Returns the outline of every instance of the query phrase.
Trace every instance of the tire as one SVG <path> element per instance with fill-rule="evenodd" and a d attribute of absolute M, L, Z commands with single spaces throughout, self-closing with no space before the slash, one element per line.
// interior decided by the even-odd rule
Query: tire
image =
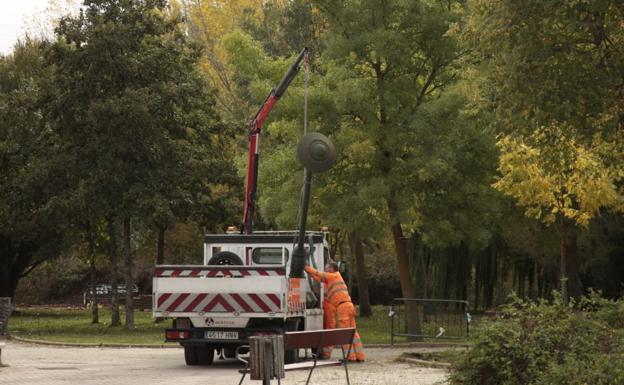
<path fill-rule="evenodd" d="M 285 364 L 289 364 L 296 363 L 298 360 L 298 352 L 297 348 L 292 350 L 288 350 L 284 352 L 284 362 Z"/>
<path fill-rule="evenodd" d="M 321 358 L 321 357 L 323 349 L 321 348 L 314 348 L 313 350 L 312 348 L 312 353 L 316 355 L 315 356 L 320 360 L 324 358 Z"/>
<path fill-rule="evenodd" d="M 205 365 L 207 366 L 212 365 L 214 358 L 214 348 L 213 348 L 206 346 L 199 346 L 197 347 L 196 348 L 196 353 L 198 360 L 198 364 L 201 365 Z"/>
<path fill-rule="evenodd" d="M 232 252 L 226 251 L 221 251 L 215 255 L 209 260 L 208 265 L 243 265 L 242 261 L 238 255 Z"/>
<path fill-rule="evenodd" d="M 233 348 L 224 348 L 224 356 L 227 358 L 236 358 L 235 349 Z"/>
<path fill-rule="evenodd" d="M 187 366 L 193 366 L 198 365 L 199 361 L 198 359 L 197 348 L 196 346 L 184 346 L 184 355 L 185 361 Z"/>

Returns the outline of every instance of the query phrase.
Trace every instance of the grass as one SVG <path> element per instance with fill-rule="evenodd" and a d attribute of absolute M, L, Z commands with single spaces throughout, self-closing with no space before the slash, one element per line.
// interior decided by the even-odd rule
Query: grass
<path fill-rule="evenodd" d="M 160 323 L 155 323 L 150 312 L 135 312 L 135 330 L 127 331 L 123 326 L 117 327 L 110 327 L 111 312 L 107 309 L 100 309 L 100 324 L 91 324 L 91 310 L 82 308 L 65 308 L 31 307 L 21 309 L 11 317 L 9 324 L 9 332 L 17 336 L 34 339 L 61 342 L 99 344 L 103 343 L 116 344 L 151 344 L 158 345 L 163 344 L 164 336 L 164 329 L 171 325 L 170 320 Z M 388 317 L 388 308 L 383 306 L 373 306 L 373 317 L 357 319 L 358 330 L 365 344 L 390 344 L 390 317 Z M 403 342 L 404 338 L 396 337 L 394 342 Z M 122 310 L 121 319 L 123 324 L 124 315 Z"/>
<path fill-rule="evenodd" d="M 356 321 L 358 332 L 360 335 L 364 344 L 390 344 L 390 336 L 391 320 L 388 314 L 388 308 L 385 306 L 378 305 L 380 306 L 373 306 L 373 315 L 370 317 L 359 317 Z"/>
<path fill-rule="evenodd" d="M 128 331 L 123 326 L 117 327 L 110 327 L 111 311 L 106 309 L 100 309 L 100 324 L 91 324 L 91 310 L 82 308 L 56 308 L 36 307 L 32 308 L 20 309 L 18 313 L 11 316 L 9 324 L 9 332 L 20 337 L 50 341 L 63 342 L 98 344 L 102 343 L 119 344 L 162 344 L 164 337 L 164 329 L 170 326 L 170 322 L 155 323 L 150 312 L 135 312 L 135 329 Z M 124 314 L 122 310 L 121 317 L 123 324 Z"/>

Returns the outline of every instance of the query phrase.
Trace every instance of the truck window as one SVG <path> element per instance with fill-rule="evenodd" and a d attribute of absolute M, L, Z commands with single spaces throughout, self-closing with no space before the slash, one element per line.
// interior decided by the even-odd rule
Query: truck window
<path fill-rule="evenodd" d="M 288 262 L 288 249 L 283 248 L 279 247 L 260 247 L 254 249 L 252 253 L 252 260 L 254 264 L 280 264 Z M 284 259 L 282 259 L 282 255 L 284 255 Z"/>

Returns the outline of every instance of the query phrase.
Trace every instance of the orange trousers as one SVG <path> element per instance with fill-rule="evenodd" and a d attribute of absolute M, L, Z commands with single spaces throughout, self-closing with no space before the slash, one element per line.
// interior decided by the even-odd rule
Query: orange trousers
<path fill-rule="evenodd" d="M 332 329 L 336 328 L 336 308 L 330 303 L 324 300 L 323 305 L 324 316 L 323 325 L 323 329 Z M 331 357 L 332 350 L 332 346 L 323 346 L 321 353 L 321 358 L 327 359 Z"/>
<path fill-rule="evenodd" d="M 355 320 L 356 314 L 354 305 L 350 302 L 343 302 L 337 306 L 337 316 L 338 320 L 337 325 L 338 328 L 356 328 L 356 324 Z M 348 359 L 350 361 L 365 361 L 365 355 L 362 342 L 359 333 L 356 331 L 354 336 L 353 343 Z M 349 345 L 344 345 L 343 348 L 346 353 L 350 347 Z"/>

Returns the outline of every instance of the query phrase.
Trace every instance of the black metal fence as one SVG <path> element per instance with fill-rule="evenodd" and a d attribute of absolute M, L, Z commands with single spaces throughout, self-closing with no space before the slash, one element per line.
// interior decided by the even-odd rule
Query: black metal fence
<path fill-rule="evenodd" d="M 431 299 L 396 298 L 392 302 L 389 313 L 391 320 L 391 344 L 394 344 L 394 337 L 409 337 L 415 339 L 431 338 L 438 339 L 460 339 L 468 337 L 471 317 L 468 301 Z M 412 329 L 408 330 L 408 316 L 412 316 Z"/>

